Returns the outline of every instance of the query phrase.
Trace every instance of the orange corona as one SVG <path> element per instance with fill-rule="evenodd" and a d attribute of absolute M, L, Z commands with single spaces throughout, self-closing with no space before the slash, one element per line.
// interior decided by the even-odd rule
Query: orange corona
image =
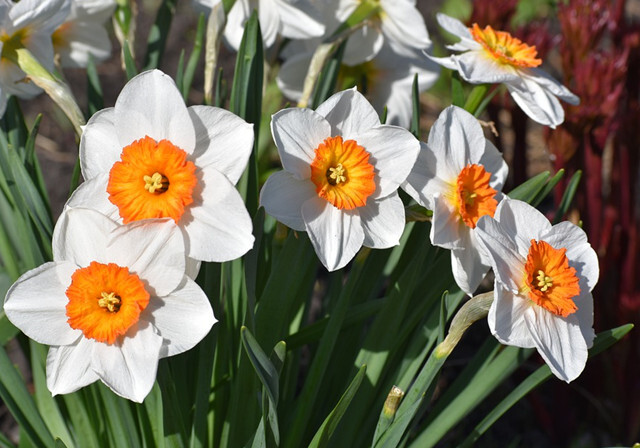
<path fill-rule="evenodd" d="M 110 171 L 107 189 L 110 201 L 117 206 L 124 223 L 150 218 L 160 218 L 169 217 L 178 222 L 186 209 L 193 201 L 193 191 L 197 183 L 194 164 L 187 160 L 187 153 L 167 140 L 156 141 L 147 136 L 122 149 L 121 160 L 115 163 Z"/>
<path fill-rule="evenodd" d="M 463 168 L 459 174 L 455 185 L 454 204 L 458 211 L 463 222 L 470 228 L 475 228 L 478 221 L 484 215 L 494 216 L 498 203 L 495 198 L 497 191 L 490 187 L 490 179 L 491 175 L 486 171 L 482 165 L 471 164 Z"/>
<path fill-rule="evenodd" d="M 566 317 L 578 310 L 574 300 L 580 293 L 579 281 L 574 268 L 569 266 L 565 248 L 556 249 L 544 241 L 537 241 L 532 239 L 525 266 L 525 287 L 523 292 L 528 293 L 529 298 L 538 305 L 557 315 Z"/>
<path fill-rule="evenodd" d="M 315 158 L 311 164 L 311 180 L 316 186 L 317 195 L 326 200 L 339 209 L 351 210 L 365 205 L 368 197 L 376 190 L 374 167 L 369 161 L 370 154 L 354 140 L 343 141 L 341 136 L 327 138 L 315 150 Z"/>
<path fill-rule="evenodd" d="M 114 344 L 119 336 L 124 335 L 139 319 L 140 314 L 148 304 L 150 296 L 138 276 L 130 273 L 128 269 L 112 263 L 106 264 L 95 262 L 84 268 L 77 269 L 72 276 L 71 284 L 66 291 L 69 301 L 66 307 L 68 322 L 71 327 L 82 331 L 85 337 L 109 344 Z"/>
<path fill-rule="evenodd" d="M 474 23 L 470 31 L 475 41 L 481 44 L 487 53 L 494 59 L 502 64 L 520 67 L 537 67 L 542 63 L 542 59 L 537 59 L 537 51 L 535 46 L 530 46 L 518 39 L 511 36 L 510 33 L 502 31 L 496 31 L 490 26 L 486 26 L 484 30 Z"/>

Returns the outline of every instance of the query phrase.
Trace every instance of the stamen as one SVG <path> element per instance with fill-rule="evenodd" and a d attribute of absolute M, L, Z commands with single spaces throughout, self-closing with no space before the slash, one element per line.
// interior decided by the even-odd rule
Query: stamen
<path fill-rule="evenodd" d="M 121 304 L 121 298 L 113 292 L 110 293 L 102 292 L 101 297 L 98 301 L 99 306 L 103 308 L 107 308 L 109 312 L 118 312 L 120 308 Z"/>
<path fill-rule="evenodd" d="M 156 172 L 151 176 L 146 175 L 142 177 L 145 182 L 145 190 L 152 194 L 156 192 L 163 193 L 167 191 L 169 184 L 169 182 L 167 178 L 161 174 Z"/>
<path fill-rule="evenodd" d="M 330 184 L 333 185 L 339 184 L 347 181 L 346 175 L 346 171 L 343 166 L 342 163 L 338 163 L 336 167 L 329 167 L 327 174 L 327 179 Z"/>
<path fill-rule="evenodd" d="M 538 274 L 536 278 L 538 281 L 537 285 L 540 290 L 540 291 L 545 292 L 551 287 L 553 286 L 553 281 L 552 277 L 547 276 L 542 270 L 538 270 Z"/>

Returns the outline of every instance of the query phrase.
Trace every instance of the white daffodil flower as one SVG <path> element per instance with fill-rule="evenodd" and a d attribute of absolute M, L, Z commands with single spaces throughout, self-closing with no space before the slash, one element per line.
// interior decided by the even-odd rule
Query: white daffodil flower
<path fill-rule="evenodd" d="M 399 52 L 394 50 L 394 44 L 385 42 L 380 51 L 371 61 L 354 66 L 342 65 L 340 70 L 338 83 L 348 81 L 366 87 L 366 95 L 380 115 L 387 106 L 387 116 L 386 123 L 407 128 L 410 124 L 412 113 L 412 88 L 414 76 L 418 74 L 418 86 L 419 92 L 427 91 L 437 80 L 439 75 L 439 66 L 427 58 L 409 55 L 407 51 Z M 297 101 L 301 99 L 305 77 L 313 52 L 295 54 L 285 61 L 279 71 L 277 78 L 278 85 L 285 96 L 292 100 Z"/>
<path fill-rule="evenodd" d="M 141 221 L 122 226 L 93 210 L 74 209 L 64 212 L 56 226 L 53 239 L 54 260 L 22 275 L 10 289 L 5 299 L 4 310 L 10 321 L 36 342 L 51 346 L 47 358 L 47 386 L 53 395 L 71 393 L 99 379 L 118 395 L 141 403 L 153 386 L 159 359 L 184 352 L 196 345 L 209 331 L 216 321 L 206 295 L 185 273 L 185 249 L 183 235 L 170 219 Z"/>
<path fill-rule="evenodd" d="M 87 67 L 90 55 L 97 61 L 106 60 L 111 54 L 111 43 L 105 25 L 113 13 L 117 4 L 115 0 L 71 0 L 71 11 L 65 22 L 53 32 L 52 38 L 55 53 L 60 55 L 60 62 L 62 67 L 75 67 L 83 68 Z"/>
<path fill-rule="evenodd" d="M 437 19 L 440 25 L 448 32 L 460 38 L 460 42 L 447 47 L 455 51 L 464 51 L 464 53 L 442 58 L 430 58 L 445 67 L 457 71 L 464 80 L 472 84 L 493 83 L 501 83 L 505 84 L 515 102 L 530 118 L 539 123 L 554 128 L 564 121 L 564 111 L 558 98 L 572 105 L 579 105 L 579 98 L 544 71 L 537 67 L 543 62 L 537 56 L 536 46 L 529 46 L 505 31 L 495 31 L 489 25 L 482 29 L 475 23 L 471 29 L 458 20 L 439 13 Z"/>
<path fill-rule="evenodd" d="M 570 222 L 563 222 L 552 226 L 546 218 L 534 208 L 521 201 L 505 199 L 499 204 L 494 217 L 483 217 L 478 221 L 476 232 L 478 239 L 484 246 L 495 275 L 494 300 L 488 315 L 488 322 L 491 332 L 501 343 L 526 348 L 535 348 L 558 378 L 568 382 L 578 377 L 584 368 L 595 336 L 593 328 L 593 298 L 591 292 L 598 280 L 599 270 L 597 255 L 588 242 L 584 231 Z"/>
<path fill-rule="evenodd" d="M 502 195 L 501 191 L 508 173 L 508 168 L 502 156 L 492 143 L 485 138 L 482 128 L 475 117 L 457 106 L 450 106 L 442 112 L 431 128 L 427 143 L 421 143 L 421 148 L 417 161 L 402 188 L 420 204 L 433 211 L 430 237 L 432 244 L 451 250 L 452 271 L 457 284 L 467 295 L 472 295 L 488 271 L 490 266 L 477 241 L 475 230 L 478 220 L 485 215 L 493 216 Z"/>
<path fill-rule="evenodd" d="M 277 146 L 284 170 L 269 176 L 261 192 L 260 201 L 267 212 L 286 225 L 298 231 L 307 231 L 317 254 L 324 266 L 331 271 L 344 267 L 355 255 L 362 245 L 374 248 L 386 248 L 398 244 L 405 225 L 404 206 L 396 190 L 406 178 L 417 157 L 419 142 L 406 130 L 397 126 L 381 125 L 377 113 L 364 97 L 353 88 L 333 95 L 315 110 L 296 108 L 285 109 L 273 115 L 271 123 L 272 134 Z"/>
<path fill-rule="evenodd" d="M 29 81 L 25 73 L 14 61 L 7 57 L 9 52 L 22 48 L 29 50 L 42 66 L 51 72 L 54 68 L 54 53 L 51 37 L 54 30 L 63 23 L 70 11 L 70 0 L 25 0 L 15 3 L 7 0 L 3 0 L 0 4 L 0 49 L 2 56 L 0 60 L 0 117 L 5 112 L 8 95 L 14 95 L 28 100 L 43 91 L 33 83 Z"/>
<path fill-rule="evenodd" d="M 343 58 L 344 63 L 350 65 L 358 65 L 370 60 L 379 53 L 385 40 L 392 41 L 401 47 L 416 50 L 424 50 L 432 45 L 422 14 L 417 10 L 415 0 L 339 0 L 337 15 L 339 22 L 343 22 L 363 3 L 371 3 L 377 10 L 366 25 L 354 33 L 349 37 Z"/>
<path fill-rule="evenodd" d="M 264 45 L 267 49 L 274 44 L 278 35 L 292 39 L 305 39 L 323 35 L 326 27 L 316 18 L 317 12 L 308 0 L 236 0 L 228 14 L 224 34 L 226 43 L 235 50 L 238 50 L 241 42 L 245 24 L 250 17 L 254 9 L 257 10 Z M 194 0 L 200 7 L 209 9 L 217 2 L 209 0 Z"/>
<path fill-rule="evenodd" d="M 118 97 L 115 106 L 98 112 L 88 121 L 80 142 L 80 163 L 85 181 L 68 200 L 68 207 L 93 208 L 116 220 L 126 223 L 148 218 L 172 218 L 186 236 L 187 256 L 196 260 L 222 262 L 240 257 L 253 246 L 252 223 L 241 196 L 234 187 L 246 167 L 253 145 L 253 126 L 233 114 L 220 108 L 205 106 L 186 107 L 181 95 L 172 79 L 157 69 L 139 74 L 127 83 Z"/>

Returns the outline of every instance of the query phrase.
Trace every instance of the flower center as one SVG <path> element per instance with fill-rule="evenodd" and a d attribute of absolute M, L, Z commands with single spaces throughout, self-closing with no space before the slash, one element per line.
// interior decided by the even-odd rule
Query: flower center
<path fill-rule="evenodd" d="M 532 239 L 525 267 L 525 286 L 521 292 L 528 293 L 529 298 L 538 305 L 557 315 L 566 317 L 578 310 L 573 299 L 580 294 L 579 280 L 573 267 L 569 266 L 566 254 L 566 248 L 556 249 L 544 241 L 537 241 Z"/>
<path fill-rule="evenodd" d="M 67 321 L 72 328 L 81 330 L 85 337 L 109 344 L 113 344 L 119 336 L 124 335 L 132 326 L 138 322 L 140 314 L 148 304 L 150 296 L 138 276 L 130 273 L 126 267 L 121 267 L 113 263 L 104 264 L 93 261 L 88 267 L 78 269 L 72 274 L 70 286 L 66 289 L 66 294 L 69 300 L 66 307 Z"/>
<path fill-rule="evenodd" d="M 470 30 L 474 40 L 481 44 L 487 53 L 494 59 L 500 63 L 518 67 L 537 67 L 542 63 L 542 59 L 536 59 L 537 51 L 535 46 L 530 46 L 518 39 L 511 36 L 510 33 L 502 31 L 496 31 L 490 26 L 486 26 L 483 31 L 475 22 Z"/>
<path fill-rule="evenodd" d="M 478 220 L 485 215 L 494 216 L 498 203 L 494 196 L 498 193 L 495 189 L 491 188 L 489 183 L 491 175 L 486 171 L 482 165 L 472 164 L 468 164 L 459 174 L 456 183 L 456 187 L 454 203 L 464 223 L 471 228 L 475 228 Z"/>
<path fill-rule="evenodd" d="M 311 164 L 311 180 L 316 186 L 317 195 L 326 200 L 339 209 L 351 210 L 365 205 L 367 199 L 376 189 L 374 178 L 374 167 L 369 161 L 370 154 L 354 140 L 343 141 L 341 136 L 327 138 L 315 150 L 316 157 Z"/>
<path fill-rule="evenodd" d="M 122 149 L 121 160 L 111 167 L 107 189 L 111 203 L 117 206 L 125 224 L 140 219 L 169 217 L 178 222 L 182 216 L 186 207 L 193 202 L 193 191 L 197 183 L 194 164 L 187 160 L 187 153 L 167 140 L 156 141 L 147 136 Z"/>

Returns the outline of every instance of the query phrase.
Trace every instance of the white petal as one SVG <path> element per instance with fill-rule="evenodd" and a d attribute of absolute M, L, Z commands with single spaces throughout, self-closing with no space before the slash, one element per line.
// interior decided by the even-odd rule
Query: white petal
<path fill-rule="evenodd" d="M 121 146 L 126 146 L 139 139 L 148 136 L 157 141 L 166 139 L 191 155 L 195 148 L 195 129 L 183 99 L 174 82 L 169 76 L 158 70 L 151 70 L 138 75 L 128 82 L 119 95 L 115 105 L 115 124 Z"/>
<path fill-rule="evenodd" d="M 421 13 L 417 9 L 414 3 L 406 1 L 390 0 L 381 0 L 381 4 L 384 11 L 381 22 L 381 27 L 382 31 L 386 37 L 407 47 L 412 47 L 422 49 L 429 47 L 431 43 L 424 20 Z M 411 29 L 411 33 L 406 31 Z"/>
<path fill-rule="evenodd" d="M 498 191 L 501 191 L 508 175 L 508 166 L 502 155 L 493 144 L 490 140 L 485 140 L 485 149 L 479 161 L 474 163 L 479 163 L 484 166 L 485 170 L 491 174 L 490 182 L 490 186 Z"/>
<path fill-rule="evenodd" d="M 437 194 L 433 199 L 434 206 L 430 234 L 431 244 L 448 249 L 463 249 L 461 233 L 465 232 L 469 232 L 469 228 L 461 221 L 458 211 L 454 207 L 444 196 Z"/>
<path fill-rule="evenodd" d="M 86 208 L 95 210 L 103 214 L 112 220 L 118 222 L 122 222 L 118 207 L 109 201 L 109 195 L 106 189 L 108 184 L 109 173 L 102 173 L 95 177 L 86 181 L 76 189 L 65 205 L 65 210 L 71 208 Z"/>
<path fill-rule="evenodd" d="M 543 235 L 540 235 L 542 239 L 556 249 L 565 248 L 567 249 L 566 255 L 569 261 L 569 265 L 575 268 L 580 281 L 580 288 L 582 292 L 591 291 L 595 286 L 599 277 L 599 266 L 597 254 L 588 242 L 586 233 L 580 228 L 572 223 L 566 221 L 555 225 Z"/>
<path fill-rule="evenodd" d="M 434 62 L 450 70 L 458 71 L 458 65 L 454 55 L 446 57 L 435 57 L 430 54 L 426 52 L 422 52 L 425 56 Z"/>
<path fill-rule="evenodd" d="M 277 75 L 276 81 L 280 90 L 287 99 L 297 102 L 301 99 L 304 82 L 313 54 L 309 52 L 302 52 L 289 57 L 281 66 Z"/>
<path fill-rule="evenodd" d="M 119 225 L 98 211 L 82 208 L 66 209 L 60 217 L 55 227 L 52 243 L 55 261 L 67 260 L 73 262 L 76 266 L 86 267 L 93 261 L 104 263 L 109 262 L 106 251 L 110 233 Z"/>
<path fill-rule="evenodd" d="M 384 38 L 381 32 L 376 28 L 372 26 L 364 26 L 354 32 L 349 36 L 343 57 L 343 63 L 350 66 L 358 65 L 370 60 L 376 56 L 380 50 L 384 42 Z"/>
<path fill-rule="evenodd" d="M 236 0 L 233 5 L 228 14 L 224 31 L 224 37 L 226 44 L 236 51 L 239 49 L 244 31 L 244 24 L 249 18 L 250 12 L 248 0 Z"/>
<path fill-rule="evenodd" d="M 163 340 L 150 323 L 141 320 L 138 324 L 116 343 L 111 345 L 105 344 L 95 344 L 93 355 L 93 365 L 100 379 L 116 394 L 136 402 L 142 402 L 153 386 L 156 376 L 157 367 Z"/>
<path fill-rule="evenodd" d="M 314 184 L 308 180 L 298 180 L 286 171 L 279 171 L 271 175 L 265 183 L 260 193 L 260 205 L 264 207 L 266 212 L 287 226 L 295 230 L 301 231 L 305 231 L 305 225 L 302 216 L 302 205 L 308 200 L 317 196 Z"/>
<path fill-rule="evenodd" d="M 355 141 L 370 153 L 370 161 L 373 165 L 376 173 L 377 187 L 372 196 L 375 199 L 387 196 L 397 190 L 401 183 L 405 181 L 416 161 L 420 147 L 419 141 L 408 131 L 399 127 L 382 125 L 370 129 L 359 135 Z"/>
<path fill-rule="evenodd" d="M 494 301 L 491 307 L 487 318 L 490 330 L 495 337 L 503 344 L 525 348 L 532 348 L 536 346 L 527 326 L 524 316 L 532 306 L 532 302 L 525 298 L 513 294 L 496 282 L 494 292 Z"/>
<path fill-rule="evenodd" d="M 452 272 L 455 280 L 458 285 L 467 295 L 472 296 L 486 275 L 490 268 L 490 264 L 483 259 L 481 244 L 477 243 L 474 231 L 470 229 L 468 232 L 460 232 L 463 247 L 451 251 Z"/>
<path fill-rule="evenodd" d="M 593 327 L 594 321 L 594 301 L 591 292 L 582 291 L 579 297 L 575 298 L 574 301 L 578 309 L 574 315 L 568 316 L 575 322 L 577 321 L 588 348 L 592 347 L 596 335 Z"/>
<path fill-rule="evenodd" d="M 83 129 L 79 148 L 82 173 L 85 180 L 89 180 L 103 173 L 109 173 L 113 165 L 120 159 L 123 147 L 119 140 L 115 125 L 115 108 L 108 108 L 99 111 L 90 118 L 87 124 Z"/>
<path fill-rule="evenodd" d="M 331 126 L 331 136 L 341 135 L 344 140 L 353 139 L 357 139 L 358 135 L 373 127 L 380 126 L 380 122 L 379 117 L 375 110 L 362 94 L 361 95 L 355 88 L 336 93 L 329 98 L 316 109 L 317 113 L 325 117 Z"/>
<path fill-rule="evenodd" d="M 498 205 L 494 216 L 504 230 L 517 245 L 519 253 L 526 257 L 530 248 L 532 239 L 539 240 L 551 229 L 551 225 L 545 216 L 536 209 L 523 201 L 515 200 L 504 198 Z"/>
<path fill-rule="evenodd" d="M 525 271 L 524 269 L 526 253 L 523 257 L 518 251 L 518 248 L 512 237 L 504 227 L 497 221 L 487 215 L 480 218 L 475 229 L 475 233 L 478 240 L 483 246 L 488 260 L 493 268 L 496 279 L 512 292 L 517 294 L 525 276 Z"/>
<path fill-rule="evenodd" d="M 568 89 L 542 69 L 536 68 L 529 68 L 521 72 L 521 76 L 534 82 L 550 92 L 562 100 L 573 105 L 577 105 L 580 103 L 580 99 Z"/>
<path fill-rule="evenodd" d="M 308 179 L 310 175 L 310 165 L 315 157 L 315 150 L 324 140 L 332 135 L 329 123 L 319 114 L 309 109 L 290 108 L 279 111 L 272 116 L 271 129 L 284 169 L 290 172 L 298 179 Z"/>
<path fill-rule="evenodd" d="M 69 301 L 65 292 L 71 282 L 71 277 L 78 267 L 70 262 L 49 262 L 29 271 L 21 276 L 8 291 L 4 303 L 4 311 L 11 322 L 30 338 L 42 344 L 53 345 L 70 345 L 82 335 L 81 331 L 72 329 L 67 322 L 66 307 Z"/>
<path fill-rule="evenodd" d="M 363 244 L 364 238 L 364 233 L 359 215 L 355 213 L 349 213 L 338 209 L 323 199 L 316 197 L 304 203 L 302 209 L 302 213 L 311 242 L 320 260 L 330 272 L 344 267 L 356 254 Z"/>
<path fill-rule="evenodd" d="M 529 312 L 525 314 L 525 321 L 534 340 L 538 351 L 550 368 L 554 375 L 566 382 L 570 382 L 577 378 L 584 369 L 588 355 L 587 345 L 576 317 L 563 318 L 554 314 L 539 306 L 532 306 Z"/>
<path fill-rule="evenodd" d="M 441 166 L 436 165 L 435 171 L 440 178 L 446 181 L 456 180 L 461 170 L 469 164 L 479 162 L 485 150 L 486 142 L 482 129 L 476 118 L 459 107 L 450 106 L 441 113 L 429 132 L 428 147 L 432 149 L 437 161 Z"/>
<path fill-rule="evenodd" d="M 197 344 L 210 330 L 216 320 L 207 296 L 193 280 L 185 278 L 182 286 L 166 297 L 154 298 L 149 304 L 148 310 L 150 320 L 164 340 L 163 356 L 172 356 L 187 351 Z"/>
<path fill-rule="evenodd" d="M 202 171 L 202 178 L 199 184 L 202 190 L 196 194 L 199 196 L 181 218 L 180 224 L 187 236 L 187 255 L 198 260 L 220 262 L 229 261 L 240 257 L 253 247 L 252 222 L 241 196 L 230 181 L 221 173 L 211 167 Z"/>
<path fill-rule="evenodd" d="M 558 99 L 549 91 L 543 88 L 536 82 L 527 78 L 522 77 L 517 80 L 511 81 L 506 84 L 509 91 L 513 99 L 524 112 L 533 120 L 541 124 L 554 128 L 564 121 L 564 110 Z"/>
<path fill-rule="evenodd" d="M 465 40 L 473 43 L 479 45 L 474 39 L 469 29 L 459 20 L 441 13 L 437 13 L 436 16 L 439 25 L 448 32 L 463 39 L 463 43 Z"/>
<path fill-rule="evenodd" d="M 202 262 L 186 256 L 186 264 L 185 273 L 190 279 L 195 280 L 199 274 Z"/>
<path fill-rule="evenodd" d="M 516 69 L 510 66 L 501 64 L 486 54 L 485 50 L 477 50 L 471 51 L 458 55 L 451 56 L 452 60 L 457 64 L 459 73 L 464 80 L 473 84 L 492 83 L 500 83 L 511 82 L 520 78 Z"/>
<path fill-rule="evenodd" d="M 320 22 L 314 18 L 315 12 L 310 4 L 304 1 L 299 1 L 295 3 L 291 3 L 286 1 L 276 1 L 280 22 L 280 33 L 285 37 L 292 39 L 304 39 L 322 36 L 325 30 L 325 26 Z"/>
<path fill-rule="evenodd" d="M 258 15 L 263 42 L 265 47 L 268 48 L 274 44 L 280 28 L 280 19 L 277 8 L 274 0 L 262 0 L 257 8 L 258 8 Z"/>
<path fill-rule="evenodd" d="M 68 15 L 70 11 L 70 1 L 66 0 L 50 0 L 46 1 L 40 0 L 24 0 L 12 6 L 8 13 L 7 21 L 11 24 L 12 29 L 7 29 L 7 34 L 11 35 L 17 30 L 27 27 L 31 28 L 44 34 L 50 34 L 61 24 Z"/>
<path fill-rule="evenodd" d="M 235 185 L 240 178 L 246 167 L 253 148 L 254 140 L 253 124 L 248 123 L 236 115 L 221 108 L 206 106 L 191 106 L 188 110 L 196 131 L 196 147 L 193 157 L 199 167 L 203 168 L 210 165 L 222 173 Z"/>
<path fill-rule="evenodd" d="M 101 24 L 94 21 L 88 22 L 66 22 L 70 25 L 62 31 L 57 30 L 56 33 L 66 45 L 56 48 L 56 53 L 60 55 L 61 65 L 64 67 L 83 68 L 87 67 L 90 55 L 97 62 L 107 59 L 111 53 L 111 44 L 109 36 L 105 28 Z"/>
<path fill-rule="evenodd" d="M 434 195 L 441 195 L 447 193 L 453 188 L 445 179 L 455 181 L 457 174 L 454 169 L 448 166 L 448 160 L 444 157 L 446 153 L 445 148 L 440 146 L 433 148 L 425 143 L 420 142 L 420 150 L 415 164 L 402 187 L 410 196 L 420 204 L 431 210 L 435 208 L 434 199 Z"/>
<path fill-rule="evenodd" d="M 396 191 L 388 196 L 378 200 L 369 199 L 364 207 L 358 208 L 364 232 L 364 240 L 363 245 L 367 247 L 382 249 L 391 247 L 399 244 L 399 240 L 402 235 L 405 225 L 405 216 L 404 205 Z"/>
<path fill-rule="evenodd" d="M 74 345 L 58 346 L 54 346 L 50 347 L 47 357 L 46 363 L 47 387 L 51 392 L 54 395 L 71 393 L 100 379 L 93 369 L 91 363 L 94 346 L 96 345 L 95 341 L 82 337 Z"/>
<path fill-rule="evenodd" d="M 107 251 L 109 261 L 128 268 L 130 272 L 137 274 L 145 283 L 145 287 L 150 294 L 156 296 L 163 296 L 174 290 L 181 282 L 186 271 L 185 245 L 182 233 L 172 219 L 147 219 L 133 222 L 115 229 L 110 233 Z"/>

